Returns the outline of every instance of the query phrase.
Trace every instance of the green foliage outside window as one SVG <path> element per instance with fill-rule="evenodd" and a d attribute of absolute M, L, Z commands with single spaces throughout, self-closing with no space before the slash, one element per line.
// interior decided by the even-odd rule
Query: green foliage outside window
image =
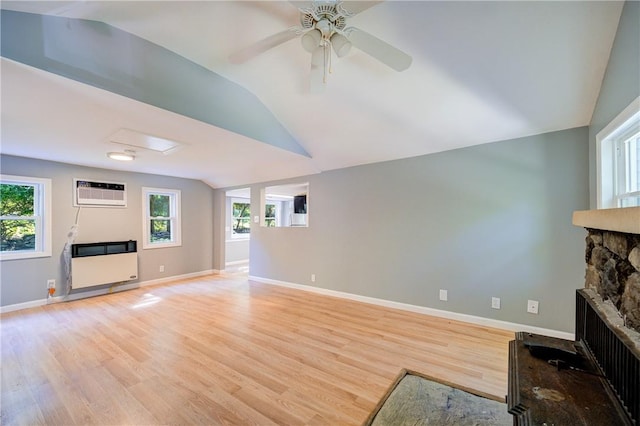
<path fill-rule="evenodd" d="M 266 204 L 265 209 L 265 226 L 268 227 L 275 227 L 276 225 L 275 221 L 276 219 L 276 206 L 273 204 Z"/>
<path fill-rule="evenodd" d="M 233 229 L 233 234 L 245 234 L 250 233 L 250 203 L 232 203 Z"/>
<path fill-rule="evenodd" d="M 35 187 L 31 185 L 7 184 L 0 184 L 0 251 L 35 250 L 35 245 L 36 223 L 34 215 L 35 203 Z"/>
<path fill-rule="evenodd" d="M 171 199 L 170 195 L 154 194 L 149 195 L 149 201 L 150 215 L 152 218 L 150 222 L 150 240 L 152 243 L 161 242 L 171 242 Z"/>

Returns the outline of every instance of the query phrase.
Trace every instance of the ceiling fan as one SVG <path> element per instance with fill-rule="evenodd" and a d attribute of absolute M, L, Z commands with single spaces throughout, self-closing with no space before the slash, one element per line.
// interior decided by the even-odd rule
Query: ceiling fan
<path fill-rule="evenodd" d="M 412 59 L 409 55 L 368 33 L 355 27 L 346 27 L 347 19 L 381 2 L 381 1 L 323 1 L 289 1 L 300 11 L 300 26 L 294 26 L 263 39 L 231 55 L 230 61 L 237 64 L 245 62 L 266 51 L 294 38 L 301 37 L 301 42 L 304 49 L 311 53 L 311 92 L 322 90 L 331 66 L 331 50 L 339 57 L 345 56 L 350 50 L 354 46 L 395 70 L 402 71 L 406 69 L 411 65 Z"/>

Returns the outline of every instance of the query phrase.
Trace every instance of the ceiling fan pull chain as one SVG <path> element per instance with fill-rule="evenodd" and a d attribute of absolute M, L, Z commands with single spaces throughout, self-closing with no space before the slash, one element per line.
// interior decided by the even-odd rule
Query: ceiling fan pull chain
<path fill-rule="evenodd" d="M 328 60 L 327 54 L 328 50 L 328 45 L 325 41 L 324 46 L 324 68 L 323 83 L 327 83 Z"/>
<path fill-rule="evenodd" d="M 333 46 L 330 39 L 328 39 L 328 46 L 327 50 L 329 69 L 329 74 L 331 74 L 333 73 L 332 64 L 332 57 L 331 53 L 333 48 Z"/>

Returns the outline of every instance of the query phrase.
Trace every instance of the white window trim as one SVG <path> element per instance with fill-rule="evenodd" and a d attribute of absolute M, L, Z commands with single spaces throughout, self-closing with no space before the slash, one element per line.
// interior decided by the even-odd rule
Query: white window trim
<path fill-rule="evenodd" d="M 52 214 L 51 199 L 52 183 L 51 179 L 8 175 L 0 175 L 0 182 L 7 184 L 27 184 L 37 186 L 37 201 L 41 215 L 38 221 L 36 219 L 36 251 L 0 252 L 0 260 L 13 260 L 33 258 L 48 257 L 52 257 Z"/>
<path fill-rule="evenodd" d="M 181 233 L 181 191 L 173 189 L 159 188 L 142 187 L 142 203 L 143 207 L 142 211 L 143 249 L 155 249 L 182 246 Z M 173 241 L 169 242 L 155 243 L 150 242 L 149 224 L 151 219 L 150 214 L 149 195 L 167 195 L 171 197 L 174 203 L 175 212 L 171 219 L 174 225 L 172 233 Z"/>
<path fill-rule="evenodd" d="M 640 112 L 638 112 L 636 117 L 634 117 L 634 122 L 626 126 L 620 136 L 615 137 L 614 151 L 617 158 L 623 157 L 628 160 L 622 164 L 622 171 L 618 168 L 620 161 L 615 162 L 616 167 L 615 171 L 616 177 L 615 202 L 616 207 L 620 206 L 623 199 L 631 197 L 634 198 L 640 196 L 640 191 L 629 191 L 627 187 L 628 167 L 630 163 L 637 164 L 636 151 L 626 149 L 625 143 L 631 139 L 637 139 L 640 131 Z M 637 185 L 632 185 L 632 187 L 637 187 Z"/>
<path fill-rule="evenodd" d="M 273 199 L 265 199 L 265 208 L 263 212 L 264 220 L 264 227 L 268 227 L 266 223 L 267 223 L 267 219 L 274 219 L 275 228 L 282 227 L 282 201 Z M 275 205 L 275 217 L 266 217 L 266 205 Z"/>
<path fill-rule="evenodd" d="M 627 107 L 596 135 L 596 173 L 597 185 L 596 189 L 597 209 L 614 208 L 618 207 L 616 192 L 617 182 L 616 163 L 616 147 L 614 141 L 615 138 L 620 131 L 624 131 L 627 127 L 622 128 L 627 122 L 640 116 L 640 97 L 636 97 Z"/>

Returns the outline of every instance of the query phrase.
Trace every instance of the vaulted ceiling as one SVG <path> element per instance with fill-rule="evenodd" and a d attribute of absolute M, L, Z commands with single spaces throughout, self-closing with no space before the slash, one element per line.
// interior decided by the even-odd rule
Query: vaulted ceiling
<path fill-rule="evenodd" d="M 299 11 L 291 2 L 207 1 L 78 1 L 58 2 L 2 1 L 2 153 L 98 167 L 200 179 L 214 187 L 236 186 L 309 174 L 356 165 L 422 155 L 462 147 L 588 125 L 593 112 L 622 9 L 623 2 L 568 1 L 498 2 L 384 1 L 348 19 L 348 25 L 362 29 L 409 54 L 414 59 L 408 70 L 397 72 L 355 48 L 343 58 L 331 57 L 332 68 L 322 93 L 309 93 L 310 55 L 295 38 L 241 64 L 231 64 L 229 55 L 270 35 L 299 24 Z M 165 153 L 137 148 L 135 161 L 121 164 L 106 157 L 106 153 L 122 147 L 112 141 L 122 128 L 180 143 L 178 148 Z M 8 36 L 7 24 L 18 16 L 36 18 L 37 27 L 22 25 L 24 34 Z M 61 28 L 75 28 L 78 19 L 97 21 L 87 32 L 64 34 Z M 121 43 L 87 53 L 94 38 Z M 27 41 L 38 44 L 38 59 L 24 46 Z M 126 88 L 113 84 L 113 75 L 131 82 Z M 157 53 L 170 62 L 149 60 Z M 67 67 L 49 67 L 52 58 Z M 47 16 L 17 15 L 12 11 L 33 13 Z"/>

